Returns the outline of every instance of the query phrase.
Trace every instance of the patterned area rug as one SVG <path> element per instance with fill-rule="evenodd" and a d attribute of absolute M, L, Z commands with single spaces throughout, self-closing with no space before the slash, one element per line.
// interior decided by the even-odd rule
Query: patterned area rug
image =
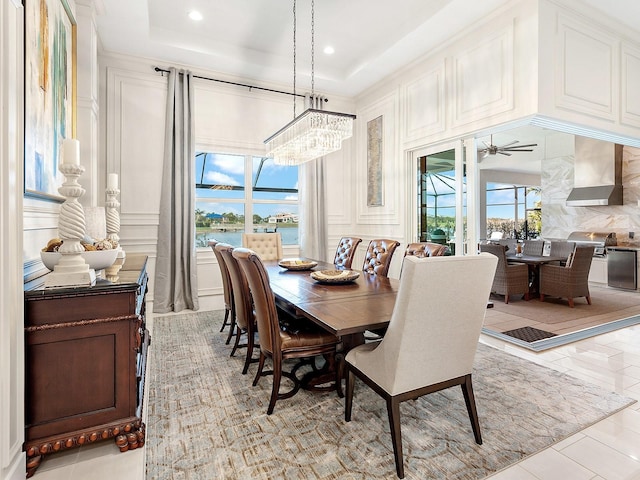
<path fill-rule="evenodd" d="M 512 337 L 520 339 L 527 342 L 533 342 L 547 338 L 556 336 L 556 334 L 542 330 L 531 327 L 524 327 L 516 329 L 501 332 L 505 335 L 508 335 Z"/>
<path fill-rule="evenodd" d="M 154 318 L 148 380 L 147 479 L 392 479 L 396 477 L 385 402 L 360 382 L 356 383 L 352 422 L 343 421 L 343 402 L 334 392 L 316 393 L 301 391 L 291 399 L 279 400 L 272 415 L 266 416 L 271 377 L 263 377 L 255 388 L 250 385 L 257 365 L 252 365 L 248 375 L 241 375 L 243 351 L 229 358 L 230 346 L 224 344 L 227 333 L 219 331 L 223 311 L 193 313 Z M 483 478 L 555 443 L 634 402 L 619 395 L 480 344 L 475 361 L 474 386 L 484 444 L 475 444 L 461 389 L 455 388 L 401 404 L 405 472 L 407 479 L 476 479 Z"/>

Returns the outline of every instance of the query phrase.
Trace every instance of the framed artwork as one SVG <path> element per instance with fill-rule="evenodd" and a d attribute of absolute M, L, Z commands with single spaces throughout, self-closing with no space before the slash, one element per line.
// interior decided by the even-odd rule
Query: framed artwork
<path fill-rule="evenodd" d="M 383 146 L 383 117 L 381 116 L 367 122 L 367 206 L 383 206 L 383 180 L 382 176 Z"/>
<path fill-rule="evenodd" d="M 75 138 L 76 110 L 76 23 L 67 0 L 25 0 L 25 70 L 24 189 L 25 195 L 61 202 L 65 199 L 57 193 L 57 188 L 63 184 L 64 177 L 57 169 L 61 160 L 61 148 L 64 138 Z"/>

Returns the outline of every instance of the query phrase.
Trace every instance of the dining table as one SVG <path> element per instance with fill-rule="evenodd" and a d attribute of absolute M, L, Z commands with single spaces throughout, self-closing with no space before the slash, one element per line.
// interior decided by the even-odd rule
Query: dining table
<path fill-rule="evenodd" d="M 529 267 L 530 279 L 530 283 L 529 294 L 535 296 L 539 295 L 540 285 L 540 274 L 539 269 L 541 265 L 549 263 L 559 263 L 567 260 L 566 256 L 533 255 L 520 254 L 509 253 L 511 254 L 506 254 L 507 263 L 520 263 L 525 264 Z"/>
<path fill-rule="evenodd" d="M 341 339 L 343 354 L 355 346 L 364 343 L 364 331 L 387 327 L 392 314 L 400 282 L 397 279 L 368 274 L 358 270 L 359 276 L 355 280 L 344 283 L 319 282 L 311 277 L 311 272 L 332 271 L 339 270 L 334 264 L 315 260 L 316 265 L 312 269 L 302 270 L 294 270 L 281 267 L 280 261 L 264 261 L 277 306 L 293 316 L 307 318 L 324 329 L 334 334 Z"/>

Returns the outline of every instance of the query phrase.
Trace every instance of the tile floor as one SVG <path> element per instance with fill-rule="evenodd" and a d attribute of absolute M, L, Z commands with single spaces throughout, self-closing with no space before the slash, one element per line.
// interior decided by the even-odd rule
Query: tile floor
<path fill-rule="evenodd" d="M 535 353 L 491 337 L 482 336 L 481 341 L 509 353 L 566 373 L 635 399 L 639 402 L 549 448 L 491 476 L 491 480 L 612 480 L 617 479 L 640 480 L 640 325 L 634 326 L 543 352 Z M 117 478 L 121 480 L 141 480 L 145 478 L 145 448 L 121 454 L 113 442 L 108 441 L 53 455 L 44 461 L 34 476 L 35 480 L 66 480 L 78 478 L 97 480 Z M 150 317 L 148 323 L 151 331 L 153 322 Z"/>

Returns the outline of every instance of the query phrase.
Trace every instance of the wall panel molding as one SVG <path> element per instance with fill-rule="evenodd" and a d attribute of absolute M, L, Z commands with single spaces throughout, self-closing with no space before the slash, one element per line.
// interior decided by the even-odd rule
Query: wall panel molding
<path fill-rule="evenodd" d="M 629 44 L 631 43 L 623 43 L 621 49 L 621 108 L 620 123 L 634 127 L 640 127 L 640 46 Z"/>
<path fill-rule="evenodd" d="M 412 141 L 445 131 L 446 127 L 445 106 L 445 65 L 444 60 L 430 71 L 404 85 L 404 98 L 403 102 L 405 115 L 404 128 L 404 141 Z"/>
<path fill-rule="evenodd" d="M 618 40 L 605 31 L 578 21 L 560 12 L 558 19 L 556 82 L 556 106 L 611 121 L 616 121 L 615 105 L 618 97 L 618 85 L 617 78 L 619 65 L 618 54 Z"/>
<path fill-rule="evenodd" d="M 399 224 L 399 192 L 398 185 L 402 169 L 398 157 L 398 150 L 399 100 L 399 94 L 397 90 L 371 104 L 365 109 L 357 113 L 358 119 L 355 138 L 357 142 L 355 159 L 353 167 L 358 171 L 353 177 L 355 185 L 356 217 L 358 223 L 367 224 Z M 382 115 L 383 128 L 382 163 L 383 206 L 367 206 L 367 123 Z"/>
<path fill-rule="evenodd" d="M 504 28 L 495 31 L 471 47 L 461 51 L 452 57 L 452 126 L 460 126 L 475 122 L 491 116 L 514 110 L 514 29 L 513 22 Z"/>

